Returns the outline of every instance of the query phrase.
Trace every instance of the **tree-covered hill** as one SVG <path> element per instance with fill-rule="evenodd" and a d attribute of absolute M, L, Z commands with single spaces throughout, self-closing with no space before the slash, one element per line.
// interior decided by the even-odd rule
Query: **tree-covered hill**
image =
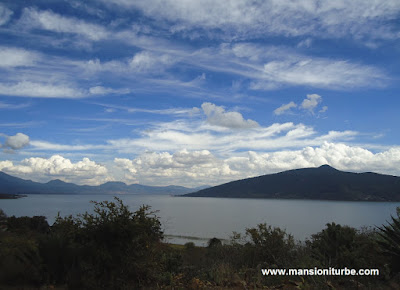
<path fill-rule="evenodd" d="M 400 201 L 400 177 L 379 174 L 370 172 L 364 173 L 353 173 L 340 171 L 326 165 L 316 168 L 308 168 L 285 171 L 278 173 L 235 181 L 201 190 L 193 193 L 186 194 L 185 196 L 196 197 L 218 197 L 241 198 L 271 198 L 294 199 L 338 200 L 351 201 Z"/>

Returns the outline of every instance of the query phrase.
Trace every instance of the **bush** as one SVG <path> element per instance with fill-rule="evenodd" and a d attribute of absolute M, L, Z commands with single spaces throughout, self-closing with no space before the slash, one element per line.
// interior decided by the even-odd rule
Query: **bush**
<path fill-rule="evenodd" d="M 66 283 L 72 288 L 80 287 L 91 289 L 120 289 L 126 287 L 137 287 L 146 285 L 153 281 L 159 267 L 156 258 L 155 246 L 162 240 L 162 234 L 160 222 L 148 206 L 143 206 L 135 212 L 130 212 L 120 199 L 115 198 L 116 202 L 95 202 L 94 214 L 86 213 L 75 218 L 71 216 L 64 218 L 58 216 L 47 239 L 41 242 L 41 251 L 50 274 L 49 279 L 57 283 Z"/>
<path fill-rule="evenodd" d="M 391 261 L 390 265 L 392 270 L 393 274 L 400 273 L 400 206 L 397 209 L 397 217 L 391 217 L 392 221 L 386 225 L 381 226 L 383 227 L 378 227 L 380 239 L 378 240 L 382 253 L 389 257 Z"/>

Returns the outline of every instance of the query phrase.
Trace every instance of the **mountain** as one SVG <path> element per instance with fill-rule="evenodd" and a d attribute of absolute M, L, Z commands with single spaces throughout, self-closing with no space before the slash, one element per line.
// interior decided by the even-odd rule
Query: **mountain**
<path fill-rule="evenodd" d="M 0 171 L 0 194 L 168 194 L 179 195 L 188 193 L 199 190 L 196 188 L 188 188 L 180 186 L 149 186 L 137 184 L 126 185 L 124 182 L 109 182 L 96 186 L 83 185 L 83 186 L 65 182 L 58 179 L 43 183 L 34 182 L 30 180 L 26 180 L 12 176 Z"/>
<path fill-rule="evenodd" d="M 362 173 L 353 173 L 340 171 L 327 165 L 316 168 L 306 168 L 286 171 L 274 174 L 267 175 L 235 181 L 205 189 L 184 195 L 191 197 L 218 197 L 241 198 L 265 198 L 288 199 L 340 200 L 347 201 L 400 201 L 400 177 L 379 174 L 370 172 Z"/>

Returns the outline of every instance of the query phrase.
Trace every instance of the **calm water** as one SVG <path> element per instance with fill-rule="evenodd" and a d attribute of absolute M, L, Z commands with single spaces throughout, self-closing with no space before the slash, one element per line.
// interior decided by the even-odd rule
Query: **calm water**
<path fill-rule="evenodd" d="M 144 204 L 150 205 L 153 210 L 157 210 L 163 226 L 168 241 L 181 244 L 192 241 L 199 245 L 204 245 L 209 238 L 216 237 L 224 239 L 228 239 L 234 231 L 243 233 L 246 227 L 252 227 L 265 222 L 273 226 L 278 226 L 285 229 L 297 239 L 303 240 L 324 228 L 326 223 L 333 222 L 344 224 L 356 227 L 381 225 L 390 219 L 390 215 L 394 215 L 400 203 L 376 202 L 352 202 L 330 201 L 249 199 L 209 198 L 188 198 L 153 195 L 118 195 L 133 210 Z M 93 207 L 91 200 L 101 201 L 114 199 L 109 195 L 29 195 L 24 198 L 12 200 L 0 200 L 0 208 L 4 210 L 7 215 L 24 216 L 42 215 L 47 217 L 50 224 L 52 224 L 58 212 L 63 216 L 91 211 Z"/>

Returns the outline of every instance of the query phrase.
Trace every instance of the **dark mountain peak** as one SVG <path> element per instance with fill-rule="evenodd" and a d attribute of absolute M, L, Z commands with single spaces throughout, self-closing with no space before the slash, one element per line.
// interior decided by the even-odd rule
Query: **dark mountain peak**
<path fill-rule="evenodd" d="M 46 183 L 41 183 L 23 179 L 9 175 L 1 171 L 0 172 L 0 192 L 5 192 L 11 194 L 30 194 L 34 193 L 36 194 L 40 193 L 51 194 L 183 194 L 195 191 L 192 189 L 179 186 L 149 186 L 137 184 L 128 185 L 123 182 L 113 181 L 96 186 L 86 185 L 77 185 L 73 183 L 65 182 L 59 179 L 52 180 Z"/>
<path fill-rule="evenodd" d="M 328 165 L 324 165 L 317 168 L 307 168 L 285 171 L 280 173 L 260 176 L 231 182 L 185 195 L 187 196 L 210 197 L 228 197 L 251 198 L 304 199 L 332 200 L 373 201 L 400 201 L 400 177 L 386 175 L 366 173 L 356 173 L 340 171 Z"/>
<path fill-rule="evenodd" d="M 55 179 L 54 180 L 50 180 L 50 181 L 46 183 L 49 185 L 63 185 L 67 183 L 59 179 Z"/>
<path fill-rule="evenodd" d="M 116 185 L 121 186 L 125 186 L 127 185 L 123 182 L 115 181 L 111 181 L 107 182 L 101 185 Z"/>
<path fill-rule="evenodd" d="M 320 165 L 322 166 L 318 167 L 318 169 L 323 170 L 333 170 L 337 171 L 338 170 L 334 168 L 327 164 L 323 164 L 325 165 Z"/>

